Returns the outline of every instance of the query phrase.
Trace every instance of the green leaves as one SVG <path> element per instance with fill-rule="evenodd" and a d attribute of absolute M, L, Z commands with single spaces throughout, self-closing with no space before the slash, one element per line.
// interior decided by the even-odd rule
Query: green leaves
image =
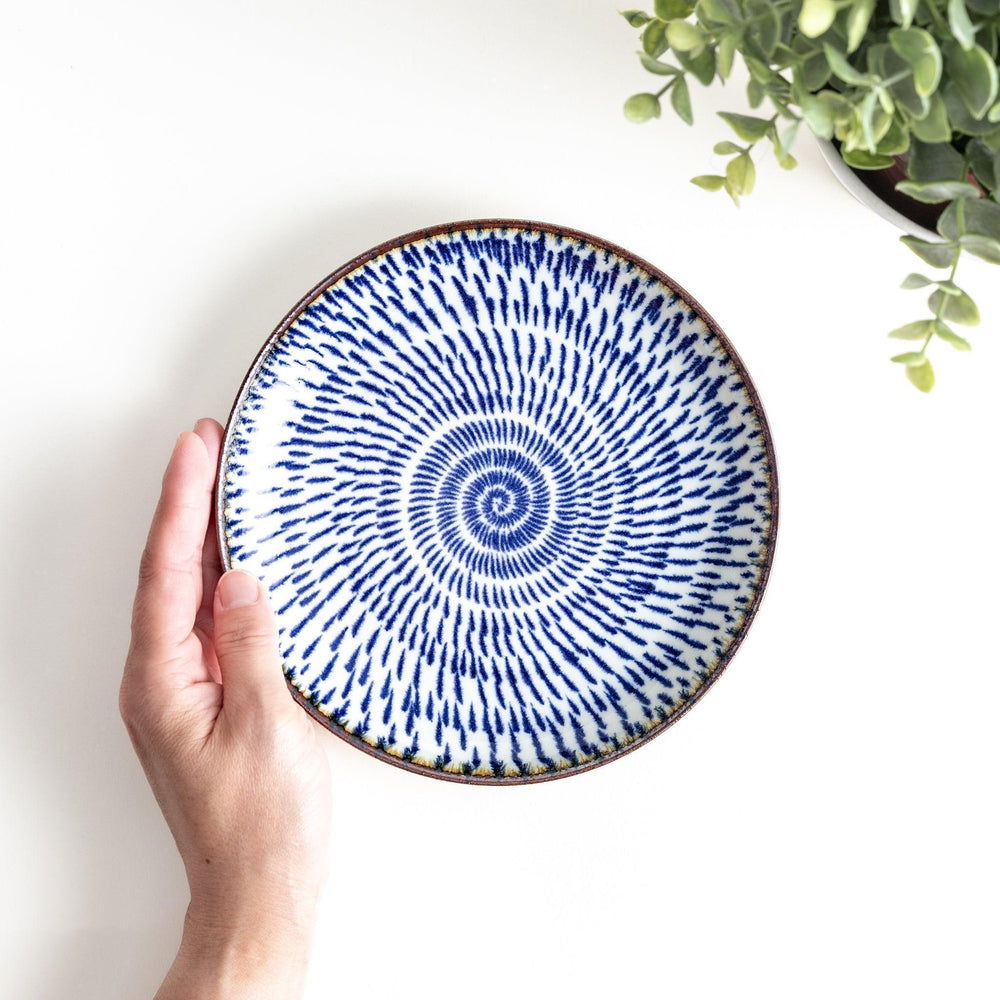
<path fill-rule="evenodd" d="M 965 171 L 962 155 L 949 143 L 933 143 L 913 142 L 906 169 L 910 180 L 922 183 L 937 181 L 961 181 L 965 179 Z"/>
<path fill-rule="evenodd" d="M 717 71 L 723 80 L 728 78 L 732 70 L 738 37 L 734 34 L 724 34 L 719 40 L 716 52 Z"/>
<path fill-rule="evenodd" d="M 935 268 L 943 268 L 953 266 L 957 251 L 955 244 L 947 243 L 932 242 L 913 236 L 905 235 L 899 238 L 905 244 L 926 263 Z"/>
<path fill-rule="evenodd" d="M 921 364 L 908 364 L 905 370 L 907 378 L 916 388 L 925 393 L 930 392 L 935 383 L 935 376 L 933 368 L 929 360 L 925 359 Z"/>
<path fill-rule="evenodd" d="M 660 102 L 656 95 L 649 93 L 638 93 L 627 99 L 624 105 L 624 115 L 630 121 L 636 123 L 642 123 L 651 119 L 660 117 L 661 113 Z"/>
<path fill-rule="evenodd" d="M 955 38 L 965 50 L 971 50 L 975 44 L 975 31 L 967 11 L 964 0 L 948 0 L 947 16 L 950 29 Z"/>
<path fill-rule="evenodd" d="M 691 183 L 708 191 L 716 191 L 720 190 L 724 187 L 726 180 L 725 176 L 717 175 L 701 175 L 691 178 Z"/>
<path fill-rule="evenodd" d="M 996 132 L 996 126 L 988 122 L 988 117 L 978 118 L 971 113 L 963 96 L 954 80 L 950 80 L 946 80 L 938 91 L 943 99 L 952 130 L 952 134 L 975 136 L 981 136 L 986 140 L 990 134 Z"/>
<path fill-rule="evenodd" d="M 881 50 L 879 73 L 883 80 L 882 89 L 891 96 L 895 105 L 904 109 L 914 120 L 921 120 L 927 116 L 931 107 L 931 98 L 918 93 L 914 80 L 913 68 L 894 50 L 886 44 Z M 901 115 L 899 120 L 901 125 L 908 119 Z M 871 56 L 872 49 L 868 49 Z"/>
<path fill-rule="evenodd" d="M 639 52 L 638 55 L 641 63 L 646 70 L 656 75 L 676 75 L 682 71 L 667 63 L 662 62 L 649 56 L 644 52 Z"/>
<path fill-rule="evenodd" d="M 932 337 L 936 336 L 958 350 L 963 351 L 972 350 L 969 342 L 957 334 L 944 322 L 939 318 L 916 321 L 891 332 L 888 336 L 906 340 L 923 340 L 923 344 L 919 350 L 908 351 L 892 356 L 891 361 L 905 366 L 907 378 L 915 387 L 924 392 L 929 392 L 935 384 L 935 376 L 933 368 L 926 355 L 926 349 Z"/>
<path fill-rule="evenodd" d="M 964 351 L 969 351 L 972 349 L 971 345 L 967 340 L 956 333 L 943 322 L 937 321 L 934 325 L 934 332 L 937 337 L 948 343 L 957 350 Z"/>
<path fill-rule="evenodd" d="M 939 93 L 935 93 L 930 99 L 928 111 L 922 119 L 914 118 L 911 124 L 912 135 L 920 141 L 931 143 L 939 143 L 948 142 L 952 135 L 952 128 L 944 100 Z"/>
<path fill-rule="evenodd" d="M 719 116 L 728 123 L 738 137 L 747 142 L 754 143 L 764 138 L 773 124 L 773 119 L 769 120 L 751 116 L 724 112 L 718 112 Z"/>
<path fill-rule="evenodd" d="M 796 121 L 780 135 L 776 152 L 779 160 L 789 155 L 798 133 L 800 126 L 800 121 Z"/>
<path fill-rule="evenodd" d="M 790 150 L 796 137 L 800 122 L 795 122 L 780 136 L 776 127 L 771 127 L 767 134 L 772 144 L 775 157 L 779 165 L 786 170 L 794 169 L 798 161 L 791 155 Z"/>
<path fill-rule="evenodd" d="M 745 7 L 748 17 L 746 23 L 748 34 L 748 39 L 767 60 L 771 59 L 782 36 L 782 19 L 776 4 L 771 0 L 745 0 Z"/>
<path fill-rule="evenodd" d="M 654 7 L 657 18 L 665 21 L 669 21 L 673 19 L 684 18 L 688 17 L 694 9 L 694 3 L 687 0 L 654 0 Z"/>
<path fill-rule="evenodd" d="M 910 143 L 910 134 L 897 118 L 892 118 L 887 131 L 879 140 L 877 146 L 877 153 L 884 155 L 894 155 L 907 153 Z"/>
<path fill-rule="evenodd" d="M 959 45 L 951 44 L 945 48 L 945 60 L 949 75 L 971 115 L 977 119 L 982 118 L 991 107 L 996 99 L 998 91 L 998 75 L 996 63 L 984 49 L 977 45 L 964 49 Z"/>
<path fill-rule="evenodd" d="M 842 148 L 841 153 L 845 163 L 856 169 L 865 170 L 871 170 L 884 169 L 890 167 L 895 163 L 892 155 L 874 154 L 862 149 L 849 150 Z"/>
<path fill-rule="evenodd" d="M 922 340 L 927 338 L 932 334 L 933 319 L 925 319 L 906 324 L 891 331 L 888 335 L 891 338 L 906 340 Z"/>
<path fill-rule="evenodd" d="M 980 321 L 979 310 L 970 296 L 950 279 L 933 281 L 918 274 L 911 274 L 904 281 L 901 287 L 908 289 L 914 289 L 931 285 L 937 286 L 928 299 L 928 307 L 935 317 L 926 328 L 920 324 L 911 324 L 899 330 L 912 332 L 914 340 L 919 336 L 926 336 L 931 332 L 941 333 L 942 328 L 946 333 L 945 340 L 950 335 L 954 336 L 948 327 L 940 321 L 947 320 L 971 326 L 978 325 Z M 907 339 L 898 330 L 891 334 Z"/>
<path fill-rule="evenodd" d="M 693 125 L 693 115 L 688 85 L 686 79 L 682 76 L 678 76 L 670 90 L 670 97 L 671 105 L 680 118 L 689 125 Z"/>
<path fill-rule="evenodd" d="M 970 142 L 966 148 L 965 154 L 968 158 L 970 167 L 976 179 L 986 190 L 995 191 L 1000 185 L 1000 153 L 995 153 L 986 143 L 979 139 L 975 139 Z"/>
<path fill-rule="evenodd" d="M 846 83 L 855 86 L 863 86 L 869 83 L 869 76 L 855 69 L 841 52 L 826 42 L 823 46 L 823 51 L 834 74 Z"/>
<path fill-rule="evenodd" d="M 978 189 L 973 185 L 966 182 L 954 181 L 913 182 L 909 181 L 902 181 L 896 184 L 896 190 L 916 200 L 926 203 L 938 203 L 951 201 L 957 198 L 968 197 L 976 198 L 979 194 Z"/>
<path fill-rule="evenodd" d="M 667 50 L 668 44 L 666 36 L 666 22 L 658 20 L 651 20 L 644 29 L 641 36 L 642 50 L 653 59 L 657 59 Z"/>
<path fill-rule="evenodd" d="M 964 236 L 961 240 L 961 249 L 993 264 L 1000 264 L 1000 242 L 992 238 L 973 234 Z"/>
<path fill-rule="evenodd" d="M 849 9 L 847 17 L 847 54 L 853 53 L 862 42 L 875 8 L 875 0 L 856 0 Z"/>
<path fill-rule="evenodd" d="M 818 92 L 831 81 L 832 71 L 823 53 L 821 52 L 804 59 L 795 69 L 795 82 L 803 92 L 802 97 L 809 96 Z"/>
<path fill-rule="evenodd" d="M 633 28 L 641 27 L 653 19 L 646 13 L 637 9 L 630 9 L 619 12 Z"/>
<path fill-rule="evenodd" d="M 868 152 L 875 154 L 879 143 L 888 130 L 892 123 L 891 114 L 878 104 L 879 91 L 871 90 L 865 97 L 860 106 L 858 112 L 864 144 Z M 847 146 L 855 145 L 848 141 Z"/>
<path fill-rule="evenodd" d="M 726 168 L 726 180 L 725 187 L 738 206 L 740 196 L 749 195 L 752 191 L 755 184 L 756 172 L 753 162 L 748 153 L 744 153 L 730 160 Z"/>
<path fill-rule="evenodd" d="M 705 45 L 706 36 L 699 27 L 684 20 L 672 20 L 667 23 L 666 30 L 666 35 L 668 43 L 675 52 L 693 52 L 700 49 Z"/>
<path fill-rule="evenodd" d="M 890 0 L 890 14 L 894 22 L 908 28 L 912 22 L 917 10 L 919 4 L 919 0 Z"/>
<path fill-rule="evenodd" d="M 698 0 L 696 9 L 700 20 L 706 23 L 713 23 L 719 25 L 734 25 L 740 20 L 741 13 L 739 8 L 734 0 Z"/>
<path fill-rule="evenodd" d="M 963 252 L 1000 265 L 1000 90 L 1000 0 L 772 0 L 653 0 L 651 12 L 629 9 L 620 13 L 641 38 L 639 62 L 658 82 L 649 93 L 636 93 L 625 102 L 624 115 L 636 123 L 660 117 L 666 101 L 683 122 L 693 123 L 691 83 L 707 85 L 739 75 L 738 60 L 745 64 L 750 113 L 720 112 L 734 135 L 714 145 L 725 165 L 691 180 L 705 191 L 726 191 L 736 203 L 755 188 L 755 147 L 766 139 L 780 167 L 795 167 L 791 148 L 802 121 L 820 137 L 837 140 L 843 160 L 860 171 L 905 164 L 906 175 L 896 189 L 911 199 L 944 207 L 938 226 L 940 242 L 907 235 L 901 239 L 928 268 L 940 268 L 938 280 L 914 271 L 903 280 L 903 289 L 925 289 L 930 316 L 896 328 L 892 337 L 919 342 L 892 360 L 905 366 L 910 381 L 925 393 L 934 385 L 934 371 L 926 355 L 929 344 L 939 339 L 962 351 L 970 346 L 952 327 L 979 323 L 979 311 L 971 297 L 954 283 L 954 270 Z"/>
<path fill-rule="evenodd" d="M 951 274 L 948 278 L 935 280 L 913 272 L 905 278 L 900 287 L 907 289 L 916 289 L 935 286 L 928 298 L 928 307 L 932 313 L 932 317 L 907 324 L 890 332 L 889 336 L 898 339 L 923 341 L 920 350 L 897 355 L 890 360 L 907 365 L 907 377 L 921 391 L 928 392 L 934 386 L 934 371 L 926 357 L 927 345 L 935 336 L 961 351 L 972 350 L 969 342 L 953 330 L 946 320 L 971 326 L 980 323 L 979 309 L 969 295 L 953 281 L 961 248 L 951 245 L 923 244 L 945 250 L 951 255 Z M 962 239 L 965 228 L 965 210 L 976 205 L 959 200 L 954 223 L 956 238 Z M 904 242 L 909 242 L 914 238 L 904 238 Z"/>
<path fill-rule="evenodd" d="M 831 91 L 822 91 L 818 94 L 802 96 L 800 103 L 803 117 L 813 133 L 820 137 L 828 140 L 833 138 L 835 125 L 851 115 L 850 105 L 839 95 Z"/>
<path fill-rule="evenodd" d="M 980 321 L 980 315 L 977 307 L 969 295 L 958 288 L 954 292 L 939 288 L 929 296 L 928 305 L 936 317 L 971 326 L 978 325 Z"/>
<path fill-rule="evenodd" d="M 676 49 L 674 53 L 683 68 L 690 73 L 704 86 L 710 85 L 714 79 L 716 70 L 715 49 L 705 45 L 700 51 L 688 52 Z"/>
<path fill-rule="evenodd" d="M 748 151 L 742 151 L 727 163 L 725 175 L 707 174 L 691 178 L 691 183 L 707 191 L 716 191 L 724 189 L 730 196 L 736 205 L 739 206 L 741 197 L 751 193 L 755 184 L 756 170 Z"/>
<path fill-rule="evenodd" d="M 799 16 L 798 25 L 803 35 L 810 38 L 815 38 L 825 33 L 832 25 L 837 13 L 836 3 L 832 0 L 804 0 Z"/>
<path fill-rule="evenodd" d="M 927 97 L 935 92 L 940 81 L 943 65 L 941 52 L 933 37 L 926 31 L 920 28 L 913 27 L 902 29 L 891 29 L 888 35 L 889 42 L 893 49 L 912 69 L 915 90 L 920 96 Z"/>
<path fill-rule="evenodd" d="M 960 199 L 951 203 L 938 221 L 938 232 L 948 240 L 962 239 L 968 235 L 1000 241 L 1000 205 L 995 202 L 978 199 Z"/>

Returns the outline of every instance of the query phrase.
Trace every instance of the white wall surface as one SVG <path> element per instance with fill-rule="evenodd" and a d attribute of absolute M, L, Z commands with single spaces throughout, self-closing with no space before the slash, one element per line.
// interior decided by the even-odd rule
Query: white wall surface
<path fill-rule="evenodd" d="M 668 118 L 637 128 L 620 115 L 624 97 L 654 85 L 634 60 L 635 37 L 610 0 L 177 2 L 57 1 L 8 9 L 0 42 L 0 289 L 5 337 L 0 429 L 2 527 L 0 757 L 0 994 L 20 1000 L 151 996 L 173 956 L 187 899 L 182 867 L 118 719 L 116 700 L 137 560 L 173 437 L 203 414 L 224 419 L 247 366 L 282 314 L 316 281 L 362 250 L 420 226 L 490 215 L 537 219 L 589 231 L 642 255 L 679 281 L 718 320 L 749 367 L 772 423 L 781 481 L 781 527 L 771 584 L 753 628 L 728 672 L 695 710 L 659 739 L 611 765 L 562 781 L 517 789 L 467 788 L 402 773 L 329 738 L 336 810 L 330 879 L 310 973 L 308 998 L 618 997 L 995 997 L 1000 871 L 997 858 L 998 667 L 997 372 L 1000 368 L 1000 272 L 974 260 L 958 274 L 984 312 L 971 356 L 937 348 L 938 388 L 924 398 L 888 362 L 887 329 L 923 315 L 921 294 L 896 290 L 916 262 L 890 229 L 844 194 L 807 141 L 792 174 L 761 157 L 757 191 L 741 210 L 686 183 L 691 175 L 719 169 L 710 146 L 728 135 L 714 110 L 745 108 L 738 86 L 694 94 L 696 127 Z"/>

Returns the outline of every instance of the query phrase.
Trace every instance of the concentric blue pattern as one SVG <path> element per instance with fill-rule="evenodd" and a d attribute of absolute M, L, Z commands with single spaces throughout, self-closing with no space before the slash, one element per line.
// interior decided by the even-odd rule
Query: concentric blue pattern
<path fill-rule="evenodd" d="M 622 253 L 575 234 L 516 226 L 478 226 L 418 236 L 372 254 L 339 273 L 271 339 L 244 388 L 230 424 L 220 493 L 226 557 L 264 579 L 277 613 L 285 671 L 305 703 L 334 729 L 392 759 L 445 774 L 501 781 L 563 772 L 622 750 L 667 722 L 709 683 L 734 650 L 762 588 L 773 542 L 774 477 L 764 419 L 723 338 L 661 278 Z"/>

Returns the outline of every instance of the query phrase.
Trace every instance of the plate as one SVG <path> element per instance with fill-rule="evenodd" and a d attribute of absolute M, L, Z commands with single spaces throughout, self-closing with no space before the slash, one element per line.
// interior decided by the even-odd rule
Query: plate
<path fill-rule="evenodd" d="M 772 443 L 761 405 L 740 358 L 706 312 L 667 276 L 619 247 L 577 231 L 530 222 L 488 220 L 440 226 L 386 243 L 344 265 L 305 296 L 267 341 L 246 378 L 229 419 L 219 473 L 218 520 L 224 566 L 245 568 L 263 580 L 277 615 L 285 676 L 298 702 L 334 733 L 383 760 L 424 774 L 467 782 L 514 783 L 564 776 L 616 759 L 666 729 L 703 694 L 728 664 L 751 623 L 767 580 L 777 527 L 777 487 Z"/>

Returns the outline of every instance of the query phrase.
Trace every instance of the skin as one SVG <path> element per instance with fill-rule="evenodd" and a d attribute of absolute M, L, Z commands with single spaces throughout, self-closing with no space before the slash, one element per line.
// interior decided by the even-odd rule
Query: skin
<path fill-rule="evenodd" d="M 132 637 L 120 691 L 120 710 L 137 754 L 184 862 L 191 893 L 180 948 L 156 1000 L 292 999 L 302 995 L 319 894 L 327 874 L 331 808 L 329 768 L 319 727 L 293 702 L 282 673 L 275 624 L 264 589 L 254 577 L 236 570 L 222 575 L 212 511 L 212 493 L 223 431 L 216 421 L 204 419 L 178 437 L 163 479 L 162 491 L 141 561 L 132 622 Z"/>

